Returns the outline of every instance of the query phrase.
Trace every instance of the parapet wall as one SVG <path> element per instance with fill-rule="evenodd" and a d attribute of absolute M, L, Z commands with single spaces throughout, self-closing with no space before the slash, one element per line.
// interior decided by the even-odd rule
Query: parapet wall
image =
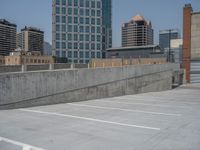
<path fill-rule="evenodd" d="M 176 64 L 163 64 L 159 65 L 143 65 L 127 66 L 115 68 L 82 69 L 64 70 L 40 71 L 36 72 L 14 73 L 0 74 L 0 109 L 13 108 L 32 106 L 52 104 L 70 102 L 74 102 L 93 99 L 117 96 L 140 93 L 144 92 L 159 91 L 171 89 L 172 85 L 172 76 L 173 70 L 178 70 L 179 66 Z"/>

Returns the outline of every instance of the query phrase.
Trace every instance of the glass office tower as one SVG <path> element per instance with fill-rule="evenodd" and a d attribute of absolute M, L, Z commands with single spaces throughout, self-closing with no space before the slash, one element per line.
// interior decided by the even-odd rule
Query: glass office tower
<path fill-rule="evenodd" d="M 68 58 L 69 63 L 88 63 L 91 58 L 102 58 L 106 48 L 112 47 L 112 21 L 111 23 L 112 13 L 111 0 L 53 0 L 53 6 L 52 22 L 53 28 L 52 32 L 53 36 L 52 40 L 53 54 L 55 56 Z"/>

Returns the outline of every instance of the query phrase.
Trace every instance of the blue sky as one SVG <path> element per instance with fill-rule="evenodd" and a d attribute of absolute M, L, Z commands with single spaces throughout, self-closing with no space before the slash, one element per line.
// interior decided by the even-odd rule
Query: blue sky
<path fill-rule="evenodd" d="M 143 15 L 147 20 L 151 20 L 154 29 L 154 33 L 155 43 L 158 43 L 158 34 L 159 30 L 163 29 L 176 28 L 180 29 L 182 32 L 182 9 L 185 3 L 191 3 L 194 11 L 200 11 L 200 0 L 113 0 L 113 47 L 121 46 L 121 26 L 124 22 L 128 22 L 134 15 L 139 14 Z M 0 17 L 8 20 L 18 25 L 18 31 L 25 26 L 33 26 L 39 28 L 45 32 L 45 40 L 51 43 L 51 20 L 52 0 L 0 0 Z"/>

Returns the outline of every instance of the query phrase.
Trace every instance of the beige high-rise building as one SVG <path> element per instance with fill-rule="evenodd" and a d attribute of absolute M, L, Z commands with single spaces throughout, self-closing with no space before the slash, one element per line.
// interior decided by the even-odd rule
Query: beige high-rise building
<path fill-rule="evenodd" d="M 21 30 L 21 32 L 17 34 L 17 48 L 19 48 L 25 51 L 41 51 L 39 52 L 43 53 L 44 34 L 44 32 L 38 29 L 31 27 L 25 27 L 25 28 Z"/>
<path fill-rule="evenodd" d="M 16 48 L 16 30 L 17 26 L 15 24 L 11 23 L 4 19 L 0 19 L 0 55 L 10 55 L 8 54 Z"/>
<path fill-rule="evenodd" d="M 153 45 L 153 31 L 152 26 L 150 21 L 146 21 L 143 16 L 139 15 L 135 15 L 128 23 L 124 23 L 122 26 L 122 47 L 140 46 Z"/>

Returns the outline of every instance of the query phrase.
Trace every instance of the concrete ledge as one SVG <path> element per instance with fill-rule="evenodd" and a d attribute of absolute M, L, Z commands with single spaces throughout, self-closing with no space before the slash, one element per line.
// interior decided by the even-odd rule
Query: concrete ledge
<path fill-rule="evenodd" d="M 64 70 L 35 72 L 23 73 L 5 74 L 0 76 L 0 109 L 13 108 L 17 108 L 22 107 L 43 105 L 61 103 L 79 101 L 86 100 L 109 97 L 118 96 L 129 94 L 133 94 L 146 92 L 166 90 L 171 89 L 172 83 L 172 71 L 176 65 L 170 64 L 163 65 L 150 65 L 130 66 L 119 68 L 110 68 L 88 69 Z"/>

